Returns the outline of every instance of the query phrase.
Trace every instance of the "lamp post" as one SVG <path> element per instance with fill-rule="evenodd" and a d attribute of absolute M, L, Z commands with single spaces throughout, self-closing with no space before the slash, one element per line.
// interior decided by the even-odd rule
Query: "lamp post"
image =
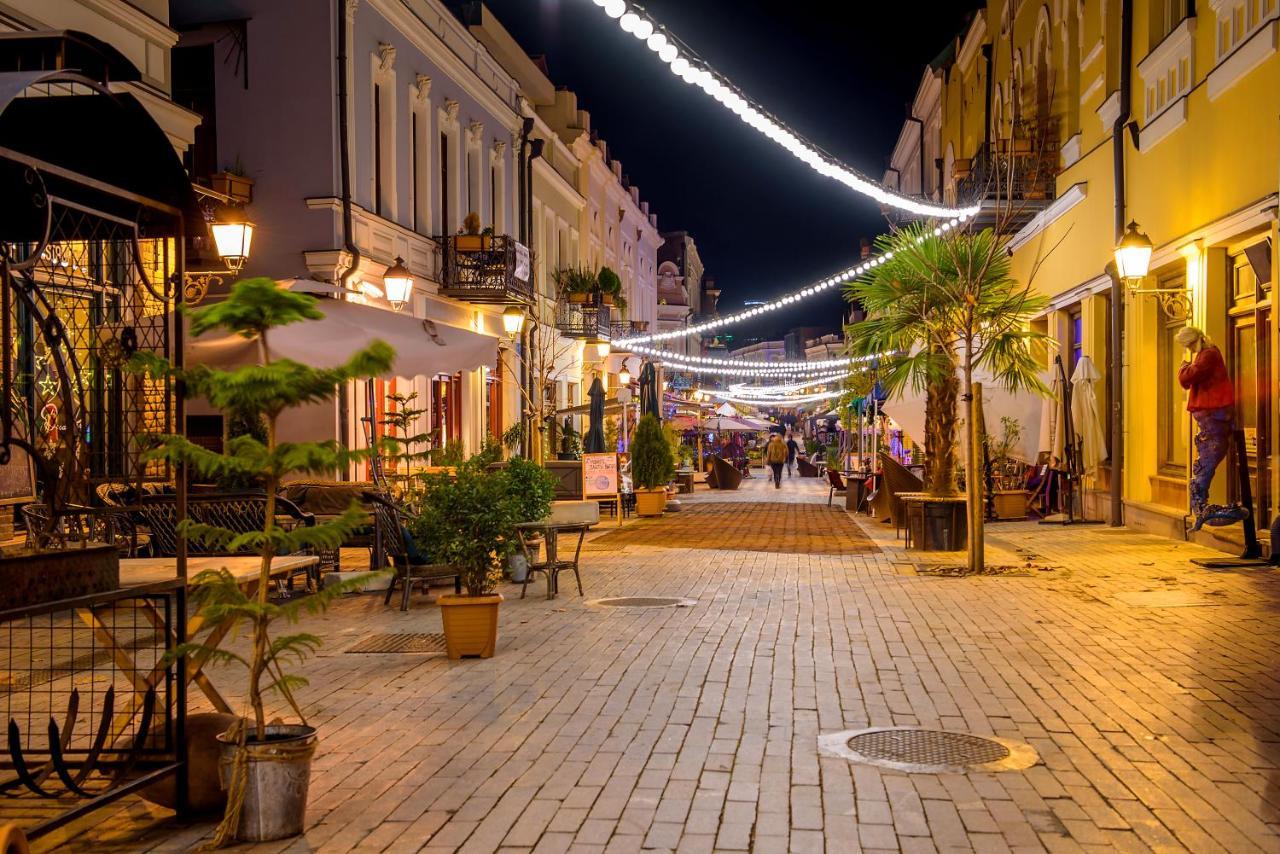
<path fill-rule="evenodd" d="M 1153 246 L 1148 236 L 1140 230 L 1136 222 L 1131 221 L 1114 252 L 1114 259 L 1118 275 L 1130 294 L 1136 296 L 1155 295 L 1164 314 L 1176 318 L 1179 314 L 1188 318 L 1192 312 L 1190 291 L 1186 289 L 1142 288 L 1141 283 L 1149 275 Z"/>
<path fill-rule="evenodd" d="M 505 340 L 515 347 L 521 339 L 526 322 L 526 312 L 523 306 L 511 305 L 504 309 L 502 317 L 502 324 L 505 335 Z M 522 435 L 522 445 L 528 459 L 532 459 L 529 444 Z M 521 412 L 520 422 L 523 428 L 525 420 L 523 414 L 524 407 L 522 402 L 518 402 Z M 499 366 L 506 364 L 500 353 Z M 513 370 L 513 380 L 519 379 Z M 521 363 L 523 369 L 523 359 Z"/>

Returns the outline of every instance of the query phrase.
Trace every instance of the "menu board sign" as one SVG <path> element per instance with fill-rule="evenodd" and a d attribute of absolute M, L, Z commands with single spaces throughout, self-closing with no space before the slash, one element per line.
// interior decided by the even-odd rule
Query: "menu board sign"
<path fill-rule="evenodd" d="M 582 460 L 583 484 L 583 498 L 602 497 L 615 497 L 619 491 L 618 466 L 617 454 L 584 454 Z"/>

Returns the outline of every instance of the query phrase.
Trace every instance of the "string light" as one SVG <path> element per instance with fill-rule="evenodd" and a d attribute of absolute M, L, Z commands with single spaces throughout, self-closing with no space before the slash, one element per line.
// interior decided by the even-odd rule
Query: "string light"
<path fill-rule="evenodd" d="M 706 393 L 729 402 L 755 406 L 778 405 L 792 405 L 816 402 L 837 398 L 843 395 L 843 391 L 826 392 L 800 396 L 781 396 L 774 398 L 748 398 L 712 389 L 705 389 Z"/>
<path fill-rule="evenodd" d="M 771 396 L 799 391 L 818 385 L 822 385 L 841 380 L 850 375 L 850 371 L 840 371 L 814 377 L 804 381 L 789 384 L 765 386 L 742 383 L 731 384 L 728 390 L 732 393 L 744 396 Z"/>
<path fill-rule="evenodd" d="M 615 339 L 613 343 L 619 348 L 639 352 L 646 352 L 639 345 L 676 339 L 699 334 L 747 320 L 770 312 L 789 307 L 795 303 L 843 284 L 859 277 L 893 257 L 893 252 L 889 251 L 873 257 L 779 299 L 698 324 L 666 332 Z M 937 237 L 964 222 L 969 216 L 962 216 L 934 228 L 932 233 Z"/>
<path fill-rule="evenodd" d="M 737 368 L 789 369 L 799 372 L 812 372 L 846 367 L 879 359 L 878 355 L 807 361 L 761 361 L 685 355 L 639 345 L 632 346 L 632 339 L 626 339 L 630 350 L 640 354 L 657 358 L 664 361 L 684 362 L 693 365 L 701 365 Z"/>
<path fill-rule="evenodd" d="M 651 19 L 639 5 L 621 0 L 593 0 L 608 16 L 617 20 L 621 28 L 645 43 L 672 72 L 690 85 L 696 85 L 750 127 L 776 143 L 815 171 L 883 204 L 922 216 L 967 218 L 978 213 L 978 207 L 956 208 L 927 203 L 898 193 L 849 167 L 804 138 L 745 95 L 725 77 L 716 72 L 686 45 Z"/>

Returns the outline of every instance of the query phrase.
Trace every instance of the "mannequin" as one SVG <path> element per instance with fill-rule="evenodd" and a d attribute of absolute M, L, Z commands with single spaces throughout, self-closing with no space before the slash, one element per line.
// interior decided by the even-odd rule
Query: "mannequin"
<path fill-rule="evenodd" d="M 1179 371 L 1179 384 L 1189 392 L 1187 407 L 1197 425 L 1196 458 L 1189 486 L 1192 513 L 1195 517 L 1192 531 L 1197 531 L 1204 525 L 1220 526 L 1243 520 L 1246 511 L 1243 507 L 1208 504 L 1208 492 L 1216 470 L 1229 451 L 1234 424 L 1234 388 L 1221 352 L 1199 328 L 1188 326 L 1178 331 L 1175 340 L 1187 350 L 1187 356 Z"/>

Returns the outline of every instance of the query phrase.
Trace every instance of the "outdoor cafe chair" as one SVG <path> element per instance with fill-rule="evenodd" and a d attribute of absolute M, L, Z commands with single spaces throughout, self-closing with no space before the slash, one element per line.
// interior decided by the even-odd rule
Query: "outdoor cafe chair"
<path fill-rule="evenodd" d="M 828 506 L 831 505 L 835 496 L 843 496 L 847 495 L 847 485 L 839 472 L 833 469 L 827 469 L 826 472 L 830 485 L 828 501 Z"/>
<path fill-rule="evenodd" d="M 136 528 L 127 514 L 115 508 L 95 508 L 70 505 L 59 510 L 54 520 L 46 504 L 32 503 L 22 506 L 21 513 L 26 529 L 26 546 L 36 548 L 65 548 L 99 543 L 115 545 L 123 557 L 134 557 L 138 551 L 139 540 Z"/>
<path fill-rule="evenodd" d="M 375 538 L 386 561 L 390 562 L 395 572 L 384 599 L 384 604 L 389 604 L 397 586 L 401 589 L 400 611 L 408 611 L 411 588 L 416 581 L 427 587 L 431 581 L 453 579 L 455 593 L 462 593 L 462 580 L 457 568 L 448 565 L 432 564 L 420 556 L 410 534 L 405 526 L 400 508 L 383 495 L 373 492 L 366 492 L 363 499 L 373 507 Z"/>

